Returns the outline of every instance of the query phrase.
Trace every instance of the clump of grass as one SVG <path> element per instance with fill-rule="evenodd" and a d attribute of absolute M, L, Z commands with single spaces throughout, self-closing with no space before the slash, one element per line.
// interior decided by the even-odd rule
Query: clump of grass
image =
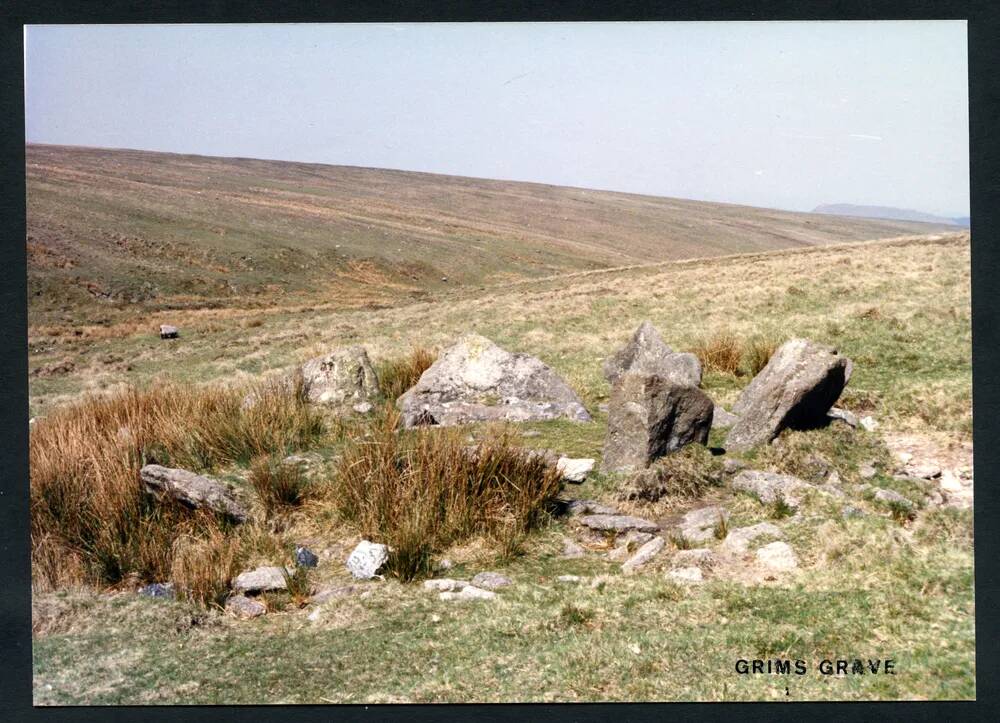
<path fill-rule="evenodd" d="M 779 497 L 769 506 L 769 518 L 777 520 L 783 519 L 793 515 L 795 511 L 793 507 L 786 502 L 783 498 Z"/>
<path fill-rule="evenodd" d="M 239 538 L 227 535 L 216 528 L 208 528 L 203 536 L 182 535 L 174 543 L 171 578 L 180 596 L 207 605 L 222 605 L 230 588 L 231 580 L 239 573 L 241 560 Z"/>
<path fill-rule="evenodd" d="M 719 540 L 722 540 L 726 538 L 729 532 L 728 521 L 724 515 L 720 514 L 718 520 L 713 529 L 714 537 Z"/>
<path fill-rule="evenodd" d="M 739 371 L 742 355 L 742 346 L 738 337 L 729 331 L 719 331 L 698 341 L 691 350 L 698 358 L 704 370 L 735 375 Z"/>
<path fill-rule="evenodd" d="M 297 566 L 290 575 L 284 567 L 280 568 L 286 584 L 286 591 L 292 603 L 297 607 L 302 607 L 306 605 L 312 592 L 312 588 L 307 568 Z"/>
<path fill-rule="evenodd" d="M 622 500 L 657 502 L 662 500 L 679 501 L 700 497 L 709 489 L 722 483 L 722 465 L 705 446 L 692 444 L 657 460 L 648 468 L 634 473 L 626 479 L 615 495 Z"/>
<path fill-rule="evenodd" d="M 437 356 L 436 352 L 423 347 L 417 347 L 404 357 L 389 359 L 378 364 L 376 370 L 381 391 L 386 399 L 394 401 L 401 395 L 416 384 L 423 372 L 433 364 Z"/>
<path fill-rule="evenodd" d="M 684 550 L 691 549 L 692 545 L 689 539 L 682 534 L 677 532 L 670 533 L 669 540 L 677 550 Z"/>
<path fill-rule="evenodd" d="M 32 552 L 34 583 L 42 589 L 72 584 L 116 584 L 133 577 L 148 581 L 163 581 L 170 574 L 176 552 L 173 541 L 182 534 L 207 535 L 213 528 L 226 529 L 222 521 L 193 514 L 177 505 L 155 503 L 143 495 L 137 473 L 142 464 L 152 462 L 199 471 L 261 455 L 279 453 L 306 446 L 323 432 L 321 418 L 304 404 L 297 390 L 284 384 L 253 389 L 256 404 L 243 405 L 246 389 L 162 385 L 148 389 L 129 388 L 117 394 L 89 397 L 52 413 L 32 427 L 29 445 Z"/>
<path fill-rule="evenodd" d="M 262 504 L 268 517 L 289 508 L 300 505 L 310 493 L 310 483 L 303 471 L 296 465 L 283 463 L 270 457 L 259 457 L 252 460 L 249 479 Z"/>
<path fill-rule="evenodd" d="M 584 625 L 592 620 L 595 615 L 593 610 L 575 605 L 575 604 L 567 602 L 561 608 L 559 614 L 559 620 L 562 625 L 567 626 L 571 626 Z"/>
<path fill-rule="evenodd" d="M 389 544 L 392 550 L 388 564 L 389 572 L 406 581 L 429 573 L 432 555 L 454 543 L 479 535 L 498 547 L 502 555 L 514 553 L 523 534 L 542 523 L 561 484 L 559 473 L 538 457 L 529 457 L 514 445 L 507 430 L 493 431 L 476 448 L 466 448 L 461 432 L 444 428 L 398 433 L 399 413 L 389 404 L 374 417 L 367 429 L 355 433 L 349 442 L 335 480 L 335 502 L 344 518 L 356 524 L 364 536 Z"/>
<path fill-rule="evenodd" d="M 765 367 L 780 344 L 778 340 L 771 337 L 755 336 L 744 342 L 741 359 L 741 370 L 751 377 L 756 376 Z"/>

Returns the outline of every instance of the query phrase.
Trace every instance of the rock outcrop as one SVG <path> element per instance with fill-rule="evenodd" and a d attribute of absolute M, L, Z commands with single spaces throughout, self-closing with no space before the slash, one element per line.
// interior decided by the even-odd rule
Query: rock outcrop
<path fill-rule="evenodd" d="M 636 330 L 628 343 L 603 363 L 603 374 L 613 388 L 625 373 L 632 371 L 650 374 L 657 374 L 683 386 L 697 386 L 701 383 L 702 371 L 700 362 L 694 354 L 674 352 L 662 339 L 659 333 L 649 321 L 644 321 Z"/>
<path fill-rule="evenodd" d="M 416 385 L 403 394 L 397 401 L 405 426 L 437 425 L 448 426 L 480 421 L 504 420 L 518 422 L 563 418 L 583 422 L 590 421 L 591 417 L 574 391 L 553 370 L 538 359 L 526 354 L 506 351 L 484 337 L 469 333 L 447 350 L 423 373 Z"/>
<path fill-rule="evenodd" d="M 355 406 L 364 409 L 365 405 L 377 400 L 380 392 L 377 376 L 364 348 L 356 346 L 336 350 L 330 353 L 305 362 L 300 369 L 305 399 L 311 403 L 326 406 L 342 412 L 354 411 Z"/>
<path fill-rule="evenodd" d="M 205 508 L 239 523 L 245 522 L 248 518 L 248 511 L 237 500 L 230 488 L 218 481 L 181 469 L 169 468 L 149 463 L 140 469 L 140 479 L 144 490 L 158 498 L 171 498 L 193 509 Z"/>
<path fill-rule="evenodd" d="M 628 371 L 622 376 L 612 392 L 603 458 L 603 471 L 610 472 L 643 469 L 656 459 L 691 443 L 706 444 L 711 427 L 714 407 L 712 400 L 696 387 L 681 385 L 661 376 Z"/>
<path fill-rule="evenodd" d="M 743 450 L 773 440 L 784 428 L 803 429 L 818 426 L 827 422 L 828 411 L 837 400 L 850 377 L 851 362 L 834 349 L 803 339 L 793 339 L 782 345 L 772 356 L 769 362 L 741 393 L 731 411 L 739 417 L 726 438 L 726 449 Z"/>

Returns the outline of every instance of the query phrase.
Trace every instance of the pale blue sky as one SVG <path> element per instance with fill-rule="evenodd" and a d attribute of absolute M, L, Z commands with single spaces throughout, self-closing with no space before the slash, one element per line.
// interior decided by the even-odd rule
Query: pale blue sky
<path fill-rule="evenodd" d="M 968 214 L 968 108 L 965 21 L 659 23 L 31 26 L 26 35 L 26 129 L 27 141 L 344 164 L 540 182 L 802 210 L 824 203 L 889 205 L 948 215 Z"/>

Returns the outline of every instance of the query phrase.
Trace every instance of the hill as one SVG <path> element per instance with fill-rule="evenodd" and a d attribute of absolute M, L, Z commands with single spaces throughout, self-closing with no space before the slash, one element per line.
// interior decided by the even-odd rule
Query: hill
<path fill-rule="evenodd" d="M 438 293 L 453 286 L 502 282 L 598 268 L 933 232 L 949 227 L 897 221 L 844 218 L 584 189 L 366 168 L 88 148 L 30 145 L 26 149 L 29 277 L 32 322 L 99 320 L 131 306 L 128 315 L 151 309 L 269 304 L 277 298 L 314 298 L 345 307 L 381 304 Z"/>
<path fill-rule="evenodd" d="M 957 217 L 951 218 L 938 216 L 909 209 L 902 209 L 893 207 L 871 206 L 847 204 L 831 204 L 817 206 L 812 213 L 860 218 L 897 220 L 944 225 L 951 225 L 968 227 L 970 223 L 969 217 Z"/>

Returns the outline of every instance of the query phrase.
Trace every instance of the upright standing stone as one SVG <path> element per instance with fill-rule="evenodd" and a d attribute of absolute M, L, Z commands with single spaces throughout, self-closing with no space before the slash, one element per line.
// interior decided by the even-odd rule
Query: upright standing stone
<path fill-rule="evenodd" d="M 702 372 L 698 358 L 694 354 L 674 352 L 662 339 L 655 327 L 648 321 L 644 321 L 636 330 L 628 343 L 603 363 L 603 374 L 613 387 L 626 372 L 641 372 L 658 374 L 682 385 L 698 386 L 701 382 Z"/>
<path fill-rule="evenodd" d="M 377 376 L 365 350 L 359 346 L 336 350 L 326 355 L 309 360 L 301 368 L 303 388 L 307 401 L 346 412 L 351 411 L 353 406 L 376 400 L 380 392 Z"/>
<path fill-rule="evenodd" d="M 612 393 L 603 458 L 603 471 L 608 472 L 642 469 L 654 460 L 691 443 L 706 444 L 711 427 L 714 407 L 712 400 L 696 387 L 681 385 L 659 375 L 627 371 L 619 380 Z"/>

